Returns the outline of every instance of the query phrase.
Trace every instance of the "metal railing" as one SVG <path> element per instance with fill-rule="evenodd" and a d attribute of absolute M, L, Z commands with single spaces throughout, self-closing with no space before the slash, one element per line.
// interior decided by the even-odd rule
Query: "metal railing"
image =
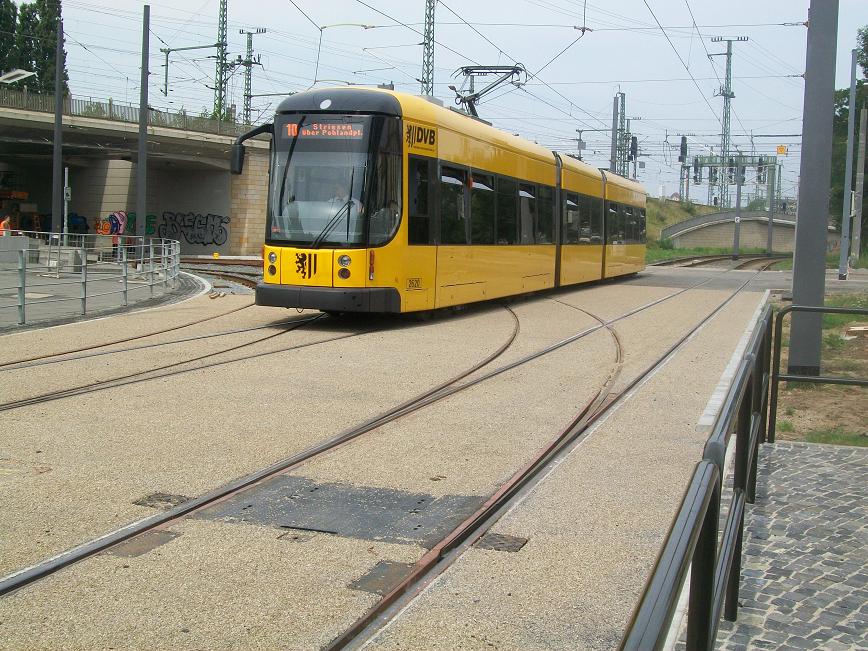
<path fill-rule="evenodd" d="M 79 301 L 78 314 L 87 315 L 89 299 L 117 295 L 119 299 L 118 306 L 128 306 L 133 292 L 147 290 L 147 296 L 133 295 L 135 300 L 154 297 L 156 291 L 166 292 L 177 287 L 180 270 L 180 241 L 159 238 L 148 238 L 139 236 L 49 233 L 8 230 L 9 235 L 27 237 L 27 245 L 17 250 L 17 285 L 0 288 L 0 295 L 15 290 L 16 302 L 8 305 L 0 304 L 0 309 L 18 309 L 18 324 L 26 324 L 28 307 L 72 301 Z M 47 298 L 28 296 L 28 290 L 66 288 L 77 285 L 79 290 L 76 295 Z M 121 284 L 121 288 L 105 290 L 107 283 Z M 36 264 L 30 259 L 36 253 Z M 31 245 L 37 241 L 36 249 Z"/>
<path fill-rule="evenodd" d="M 674 522 L 621 642 L 620 649 L 634 651 L 662 648 L 668 636 L 689 568 L 690 573 L 686 643 L 688 651 L 709 651 L 713 648 L 722 612 L 728 621 L 735 621 L 737 616 L 745 506 L 755 500 L 758 444 L 765 439 L 769 400 L 772 341 L 772 308 L 768 305 L 763 310 L 705 446 L 702 460 L 696 466 Z M 722 492 L 727 447 L 733 433 L 736 437 L 732 497 L 718 545 Z"/>
<path fill-rule="evenodd" d="M 183 110 L 176 112 L 151 108 L 148 117 L 148 123 L 153 126 L 172 128 L 198 132 L 236 136 L 248 130 L 249 126 L 230 121 L 192 115 Z M 111 99 L 105 100 L 69 96 L 65 96 L 63 102 L 63 115 L 96 118 L 138 124 L 139 118 L 139 108 L 137 104 L 120 103 Z M 55 111 L 53 95 L 23 92 L 6 88 L 0 88 L 0 106 L 4 107 L 50 113 Z"/>
<path fill-rule="evenodd" d="M 831 314 L 841 314 L 868 315 L 868 309 L 840 307 L 810 306 L 790 305 L 778 312 L 775 323 L 775 339 L 770 414 L 769 418 L 768 439 L 771 443 L 775 441 L 779 381 L 810 383 L 815 384 L 834 384 L 868 387 L 868 379 L 863 379 L 834 376 L 813 376 L 786 374 L 780 375 L 780 363 L 782 343 L 783 320 L 787 313 L 797 312 Z"/>

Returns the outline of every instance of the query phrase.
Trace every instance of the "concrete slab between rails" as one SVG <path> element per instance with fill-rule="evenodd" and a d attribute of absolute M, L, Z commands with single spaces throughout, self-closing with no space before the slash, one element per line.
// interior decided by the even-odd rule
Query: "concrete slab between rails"
<path fill-rule="evenodd" d="M 552 649 L 615 649 L 650 573 L 707 436 L 696 427 L 731 358 L 765 295 L 740 294 L 651 377 L 638 387 L 494 527 L 492 533 L 528 539 L 518 552 L 489 550 L 483 545 L 470 548 L 366 647 L 386 649 L 447 648 Z"/>

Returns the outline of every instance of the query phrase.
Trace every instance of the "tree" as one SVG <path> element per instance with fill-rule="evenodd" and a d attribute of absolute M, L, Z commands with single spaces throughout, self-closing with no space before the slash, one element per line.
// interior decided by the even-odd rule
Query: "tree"
<path fill-rule="evenodd" d="M 37 92 L 49 94 L 54 93 L 56 50 L 59 22 L 61 15 L 61 4 L 52 0 L 35 0 L 32 5 L 35 9 L 38 19 L 36 30 L 37 41 L 35 50 L 37 79 L 36 88 Z M 68 94 L 68 74 L 66 68 L 66 53 L 64 48 L 62 54 L 63 69 L 62 74 L 62 91 L 64 95 Z"/>
<path fill-rule="evenodd" d="M 15 29 L 17 22 L 17 7 L 12 0 L 0 0 L 0 73 L 7 72 L 17 67 L 17 58 L 15 50 Z"/>
<path fill-rule="evenodd" d="M 867 25 L 857 30 L 857 63 L 862 69 L 863 76 L 868 78 L 868 25 Z"/>
<path fill-rule="evenodd" d="M 16 25 L 14 43 L 15 60 L 12 67 L 37 72 L 36 59 L 37 42 L 36 35 L 38 21 L 35 6 L 27 4 L 22 4 L 18 12 L 18 20 Z M 35 90 L 37 81 L 35 77 L 30 77 L 14 85 L 19 89 L 24 88 Z"/>
<path fill-rule="evenodd" d="M 8 70 L 20 68 L 36 74 L 16 84 L 16 88 L 26 88 L 33 92 L 50 94 L 54 93 L 56 48 L 61 7 L 59 0 L 34 0 L 34 2 L 21 4 L 17 11 L 13 0 L 0 0 L 0 70 Z M 64 48 L 62 52 L 63 67 L 62 80 L 62 93 L 68 94 L 68 76 L 66 68 L 66 53 Z"/>

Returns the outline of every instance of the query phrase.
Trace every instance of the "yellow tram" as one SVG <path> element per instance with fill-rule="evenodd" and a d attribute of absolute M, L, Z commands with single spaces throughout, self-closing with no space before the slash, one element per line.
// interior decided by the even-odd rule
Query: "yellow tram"
<path fill-rule="evenodd" d="M 486 122 L 420 97 L 381 89 L 331 88 L 298 93 L 281 102 L 273 122 L 242 135 L 232 149 L 232 173 L 242 172 L 245 139 L 267 132 L 273 137 L 262 281 L 256 288 L 257 305 L 321 309 L 330 312 L 405 312 L 429 310 L 635 273 L 645 267 L 645 192 L 640 184 L 590 166 L 494 128 Z"/>

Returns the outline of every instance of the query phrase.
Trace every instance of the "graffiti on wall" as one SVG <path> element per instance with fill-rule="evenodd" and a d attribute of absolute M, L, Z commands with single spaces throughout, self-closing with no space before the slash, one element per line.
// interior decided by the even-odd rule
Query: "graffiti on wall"
<path fill-rule="evenodd" d="M 230 217 L 209 213 L 164 211 L 160 218 L 152 214 L 147 215 L 145 221 L 145 236 L 173 239 L 192 246 L 213 247 L 220 247 L 226 244 L 229 238 Z M 136 212 L 116 211 L 104 217 L 97 217 L 94 223 L 94 231 L 102 235 L 136 235 Z"/>
<path fill-rule="evenodd" d="M 95 232 L 101 235 L 121 235 L 125 233 L 128 222 L 128 213 L 125 211 L 116 211 L 103 218 L 97 218 L 95 225 Z"/>
<path fill-rule="evenodd" d="M 221 246 L 228 241 L 230 218 L 212 213 L 204 214 L 192 212 L 177 212 L 165 211 L 162 216 L 162 221 L 157 228 L 157 237 L 173 239 L 196 245 L 207 246 Z"/>
<path fill-rule="evenodd" d="M 93 223 L 93 228 L 94 232 L 104 235 L 136 235 L 136 212 L 116 211 L 104 217 L 97 217 Z M 153 236 L 156 234 L 156 223 L 157 219 L 156 215 L 150 214 L 146 216 L 145 225 L 145 236 Z M 86 218 L 79 216 L 77 217 L 84 222 L 83 232 L 87 232 L 90 229 Z M 70 224 L 73 224 L 72 220 L 75 213 L 70 213 Z"/>
<path fill-rule="evenodd" d="M 147 214 L 145 220 L 145 235 L 149 237 L 156 235 L 156 225 L 157 219 L 156 215 L 151 214 Z M 136 225 L 137 221 L 135 212 L 127 212 L 127 232 L 132 235 L 136 233 Z"/>

